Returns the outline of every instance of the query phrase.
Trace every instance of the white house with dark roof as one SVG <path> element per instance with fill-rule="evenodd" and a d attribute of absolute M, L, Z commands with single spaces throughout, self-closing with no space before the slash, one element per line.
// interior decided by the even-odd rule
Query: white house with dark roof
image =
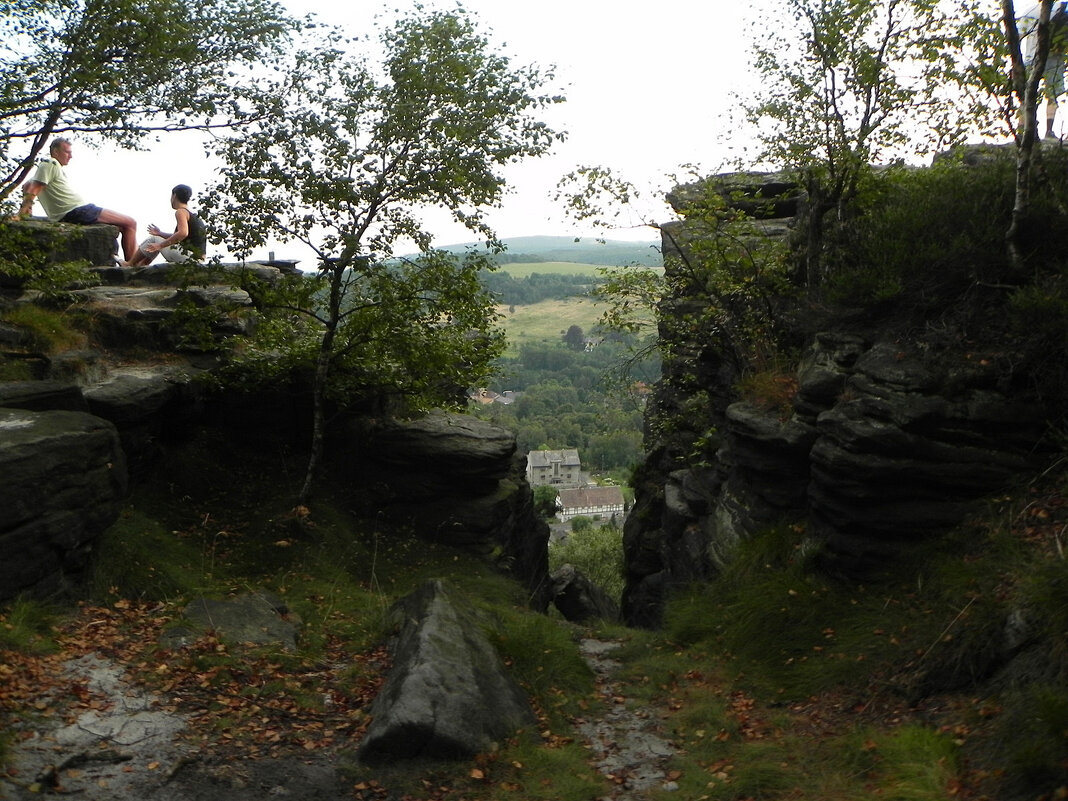
<path fill-rule="evenodd" d="M 579 487 L 585 483 L 585 478 L 581 473 L 580 458 L 576 449 L 564 450 L 540 450 L 528 452 L 526 472 L 527 480 L 531 487 L 542 486 Z"/>
<path fill-rule="evenodd" d="M 622 516 L 625 510 L 625 504 L 621 489 L 617 486 L 600 486 L 602 487 L 564 488 L 559 490 L 557 498 L 558 516 L 563 522 L 577 516 L 600 517 Z"/>

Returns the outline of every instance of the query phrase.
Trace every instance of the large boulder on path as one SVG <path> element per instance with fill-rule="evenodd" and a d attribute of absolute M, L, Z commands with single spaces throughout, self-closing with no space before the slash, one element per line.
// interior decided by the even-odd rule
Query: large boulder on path
<path fill-rule="evenodd" d="M 359 492 L 354 501 L 365 510 L 399 524 L 410 526 L 419 537 L 491 558 L 503 570 L 523 582 L 529 590 L 532 607 L 544 610 L 548 604 L 548 525 L 536 515 L 532 491 L 525 477 L 525 458 L 518 457 L 515 433 L 468 415 L 436 411 L 414 420 L 351 420 L 330 436 L 331 449 L 345 455 L 344 469 Z"/>
<path fill-rule="evenodd" d="M 495 489 L 498 481 L 510 474 L 517 446 L 514 434 L 508 430 L 468 415 L 435 411 L 416 420 L 383 420 L 351 432 L 361 444 L 376 473 L 386 479 L 399 475 L 408 478 L 414 472 L 421 473 L 419 482 L 407 481 L 409 495 L 417 492 L 423 497 L 432 497 L 445 492 L 466 497 L 475 497 Z"/>
<path fill-rule="evenodd" d="M 61 410 L 87 412 L 88 405 L 79 386 L 70 382 L 62 381 L 40 380 L 42 381 L 18 381 L 0 382 L 0 407 L 13 408 L 35 411 Z"/>
<path fill-rule="evenodd" d="M 125 457 L 114 425 L 87 413 L 68 411 L 32 411 L 0 407 L 0 533 L 0 600 L 9 599 L 31 589 L 37 594 L 47 594 L 63 589 L 69 578 L 85 569 L 94 540 L 117 519 L 127 488 Z"/>
<path fill-rule="evenodd" d="M 371 709 L 373 719 L 359 747 L 359 757 L 365 764 L 417 757 L 452 759 L 464 759 L 487 750 L 535 720 L 526 696 L 508 673 L 495 650 L 483 634 L 479 617 L 439 580 L 432 580 L 396 604 L 392 612 L 401 627 L 393 649 L 394 665 Z"/>

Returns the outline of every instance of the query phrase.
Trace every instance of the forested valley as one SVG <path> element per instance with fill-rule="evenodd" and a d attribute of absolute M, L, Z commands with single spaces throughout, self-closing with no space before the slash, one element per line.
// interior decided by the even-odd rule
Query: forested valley
<path fill-rule="evenodd" d="M 509 402 L 472 403 L 472 414 L 515 431 L 520 454 L 530 450 L 577 448 L 585 470 L 622 484 L 629 484 L 630 472 L 641 458 L 643 409 L 647 392 L 659 375 L 659 358 L 655 351 L 642 353 L 642 344 L 634 336 L 606 329 L 598 322 L 597 302 L 590 299 L 590 290 L 602 281 L 589 267 L 583 274 L 533 273 L 519 278 L 504 270 L 484 274 L 483 281 L 497 297 L 511 346 L 499 360 L 496 376 L 487 388 L 491 397 L 505 394 Z M 529 306 L 525 311 L 546 317 L 540 335 L 514 320 L 516 306 Z M 551 303 L 569 298 L 587 299 L 582 311 L 569 311 L 572 307 Z"/>

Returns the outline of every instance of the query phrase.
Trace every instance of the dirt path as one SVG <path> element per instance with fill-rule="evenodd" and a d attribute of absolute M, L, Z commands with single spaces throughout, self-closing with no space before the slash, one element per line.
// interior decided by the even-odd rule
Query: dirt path
<path fill-rule="evenodd" d="M 21 801 L 70 795 L 88 801 L 211 801 L 256 801 L 277 796 L 293 801 L 352 798 L 344 790 L 330 754 L 313 755 L 303 758 L 232 760 L 191 746 L 180 736 L 191 724 L 157 695 L 129 681 L 123 667 L 92 652 L 62 663 L 62 675 L 50 685 L 60 689 L 42 694 L 35 706 L 42 710 L 69 708 L 73 711 L 66 715 L 45 716 L 21 729 L 22 736 L 14 747 L 7 774 L 0 778 L 0 800 Z"/>
<path fill-rule="evenodd" d="M 261 801 L 265 797 L 282 796 L 294 801 L 353 797 L 335 771 L 334 755 L 328 748 L 296 758 L 235 760 L 212 754 L 210 748 L 192 746 L 186 735 L 193 724 L 167 700 L 131 681 L 120 663 L 92 651 L 54 664 L 58 676 L 40 676 L 42 691 L 33 705 L 40 715 L 29 714 L 23 722 L 5 775 L 0 778 L 0 800 L 26 801 L 48 795 L 74 795 L 88 801 L 197 801 L 225 797 L 233 801 Z M 605 702 L 602 714 L 577 722 L 577 733 L 587 742 L 593 766 L 612 783 L 611 801 L 640 801 L 651 788 L 674 789 L 664 765 L 675 749 L 662 735 L 660 714 L 630 707 L 612 679 L 621 664 L 611 656 L 620 643 L 587 638 L 580 641 L 580 651 L 595 672 L 597 690 Z"/>
<path fill-rule="evenodd" d="M 45 718 L 16 745 L 9 775 L 0 784 L 0 798 L 41 798 L 41 793 L 76 794 L 83 798 L 136 799 L 148 797 L 153 785 L 162 785 L 184 756 L 176 737 L 185 727 L 185 719 L 164 707 L 159 698 L 129 683 L 122 668 L 94 653 L 64 662 L 62 677 L 39 697 L 35 706 L 42 710 L 55 709 L 74 699 L 75 712 L 68 717 Z"/>
<path fill-rule="evenodd" d="M 589 638 L 580 640 L 580 651 L 596 675 L 597 690 L 605 704 L 606 712 L 598 717 L 579 721 L 576 727 L 592 751 L 594 767 L 613 783 L 614 789 L 609 797 L 613 801 L 642 801 L 650 789 L 676 790 L 677 786 L 668 776 L 665 765 L 675 751 L 671 743 L 663 737 L 660 714 L 630 707 L 625 698 L 619 695 L 613 677 L 621 664 L 610 656 L 620 643 Z"/>

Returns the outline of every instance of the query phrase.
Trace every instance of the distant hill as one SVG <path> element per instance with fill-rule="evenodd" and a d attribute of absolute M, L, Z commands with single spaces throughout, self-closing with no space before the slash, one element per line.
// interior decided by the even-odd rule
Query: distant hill
<path fill-rule="evenodd" d="M 636 242 L 617 240 L 607 240 L 602 243 L 592 238 L 584 238 L 578 241 L 566 236 L 529 236 L 503 239 L 508 251 L 500 258 L 500 263 L 533 262 L 568 262 L 608 266 L 620 266 L 634 264 L 649 266 L 663 266 L 658 241 L 652 239 L 644 242 Z M 444 246 L 439 249 L 451 252 L 463 252 L 473 247 L 479 247 L 481 243 L 471 242 Z"/>

